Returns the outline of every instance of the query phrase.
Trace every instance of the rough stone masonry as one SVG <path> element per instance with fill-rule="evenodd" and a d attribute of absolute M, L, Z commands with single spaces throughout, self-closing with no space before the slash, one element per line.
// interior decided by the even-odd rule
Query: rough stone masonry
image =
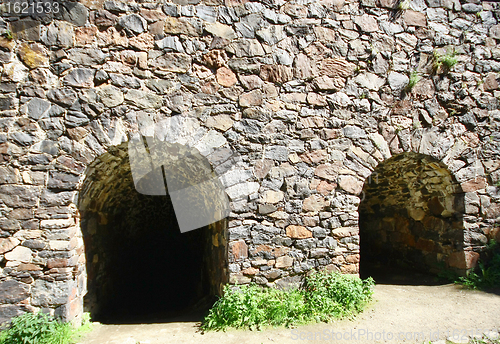
<path fill-rule="evenodd" d="M 392 243 L 384 248 L 408 247 L 419 251 L 427 266 L 438 264 L 461 272 L 473 267 L 489 239 L 499 237 L 500 211 L 500 3 L 491 1 L 427 0 L 294 0 L 173 0 L 169 2 L 85 0 L 61 3 L 60 12 L 29 16 L 4 14 L 0 22 L 0 225 L 0 319 L 4 321 L 25 311 L 47 309 L 66 320 L 77 318 L 83 313 L 83 298 L 87 290 L 85 245 L 80 224 L 81 206 L 99 199 L 109 200 L 111 177 L 126 167 L 120 148 L 135 134 L 151 135 L 198 151 L 209 161 L 230 199 L 231 215 L 213 236 L 213 245 L 224 249 L 228 282 L 281 286 L 299 280 L 308 270 L 324 268 L 357 274 L 361 255 L 358 207 L 365 202 L 365 194 L 379 195 L 379 206 L 371 197 L 363 207 L 370 224 L 379 209 L 386 224 L 379 235 L 368 230 L 366 239 Z M 169 123 L 148 133 L 149 127 L 161 121 Z M 433 226 L 451 220 L 432 236 Z M 460 235 L 445 235 L 451 227 Z M 370 177 L 377 167 L 378 182 Z"/>

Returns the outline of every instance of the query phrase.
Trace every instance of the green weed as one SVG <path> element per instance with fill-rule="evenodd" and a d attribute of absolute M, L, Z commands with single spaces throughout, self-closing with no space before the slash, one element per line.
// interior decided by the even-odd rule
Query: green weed
<path fill-rule="evenodd" d="M 409 81 L 406 87 L 407 90 L 409 91 L 420 81 L 421 77 L 419 76 L 417 71 L 413 71 L 410 75 L 409 77 Z"/>
<path fill-rule="evenodd" d="M 75 328 L 71 323 L 63 323 L 44 313 L 40 312 L 36 313 L 26 313 L 12 319 L 12 323 L 8 329 L 0 333 L 0 344 L 68 344 L 75 343 L 75 340 L 90 329 L 90 324 L 87 319 L 81 327 Z"/>
<path fill-rule="evenodd" d="M 334 273 L 318 272 L 306 277 L 302 287 L 286 291 L 273 288 L 263 288 L 254 284 L 240 286 L 233 288 L 227 285 L 224 288 L 224 295 L 211 308 L 202 325 L 202 330 L 224 330 L 230 327 L 237 328 L 254 328 L 259 329 L 263 326 L 288 326 L 316 321 L 328 321 L 332 319 L 353 315 L 361 311 L 371 299 L 373 283 L 373 279 L 362 280 L 356 277 Z"/>
<path fill-rule="evenodd" d="M 460 277 L 457 282 L 471 289 L 483 289 L 496 288 L 500 287 L 500 245 L 493 240 L 491 240 L 486 251 L 486 257 L 484 261 L 480 260 L 478 263 L 478 271 L 471 272 L 467 277 Z"/>
<path fill-rule="evenodd" d="M 445 72 L 449 71 L 452 67 L 458 63 L 458 59 L 457 54 L 455 50 L 450 50 L 445 54 L 444 55 L 435 50 L 434 53 L 434 59 L 433 68 L 435 72 L 436 72 L 441 69 Z"/>

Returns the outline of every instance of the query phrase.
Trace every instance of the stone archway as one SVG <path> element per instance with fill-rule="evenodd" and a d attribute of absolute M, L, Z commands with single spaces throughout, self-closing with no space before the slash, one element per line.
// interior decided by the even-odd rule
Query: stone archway
<path fill-rule="evenodd" d="M 464 194 L 459 184 L 444 164 L 427 155 L 411 152 L 399 154 L 379 164 L 365 183 L 362 195 L 362 200 L 359 209 L 360 245 L 361 254 L 360 273 L 365 276 L 372 268 L 401 267 L 413 270 L 436 273 L 444 269 L 451 269 L 461 273 L 466 273 L 461 260 L 464 249 Z"/>
<path fill-rule="evenodd" d="M 154 126 L 142 129 L 143 134 L 152 134 L 166 154 L 155 157 L 164 174 L 168 174 L 167 180 L 172 181 L 166 192 L 146 194 L 140 192 L 146 185 L 151 183 L 156 175 L 153 169 L 136 181 L 133 168 L 130 141 L 110 148 L 89 165 L 80 191 L 78 204 L 81 218 L 81 228 L 85 244 L 88 292 L 85 298 L 85 308 L 93 314 L 94 318 L 104 322 L 129 321 L 148 321 L 164 318 L 203 301 L 208 302 L 221 292 L 222 286 L 229 281 L 227 249 L 228 245 L 227 222 L 225 216 L 213 217 L 219 221 L 211 222 L 199 229 L 186 231 L 181 228 L 178 209 L 174 203 L 194 207 L 187 212 L 194 217 L 199 213 L 213 210 L 220 215 L 220 207 L 202 207 L 218 197 L 214 192 L 229 194 L 233 200 L 240 193 L 245 193 L 245 173 L 241 172 L 238 157 L 227 145 L 225 139 L 214 131 L 198 130 L 198 135 L 192 134 L 193 128 L 198 129 L 196 120 L 178 116 L 165 119 Z M 206 189 L 210 178 L 219 185 L 218 189 Z M 186 187 L 181 190 L 170 189 L 172 185 Z M 144 166 L 152 162 L 144 161 Z"/>

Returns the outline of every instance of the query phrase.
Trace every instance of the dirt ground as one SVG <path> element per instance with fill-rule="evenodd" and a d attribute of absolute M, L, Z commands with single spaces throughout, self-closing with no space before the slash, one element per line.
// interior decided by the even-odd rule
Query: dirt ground
<path fill-rule="evenodd" d="M 211 332 L 203 334 L 198 329 L 199 323 L 190 321 L 134 325 L 98 325 L 79 343 L 84 344 L 150 344 L 189 343 L 224 344 L 267 343 L 327 343 L 331 342 L 342 343 L 420 343 L 441 340 L 454 335 L 458 338 L 465 335 L 471 336 L 493 330 L 500 331 L 500 296 L 494 293 L 466 290 L 453 284 L 433 285 L 378 284 L 375 288 L 373 304 L 354 320 L 344 320 L 326 324 L 312 324 L 291 329 L 281 328 L 255 331 L 232 330 L 225 332 Z"/>

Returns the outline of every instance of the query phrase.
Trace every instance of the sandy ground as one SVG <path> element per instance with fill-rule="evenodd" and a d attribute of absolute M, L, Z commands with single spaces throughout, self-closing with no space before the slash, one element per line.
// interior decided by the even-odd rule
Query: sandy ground
<path fill-rule="evenodd" d="M 434 286 L 423 286 L 380 284 L 375 286 L 374 303 L 354 320 L 344 320 L 326 324 L 313 324 L 290 329 L 280 328 L 255 331 L 232 330 L 225 332 L 211 332 L 203 334 L 198 330 L 199 322 L 176 322 L 157 324 L 127 325 L 96 325 L 93 331 L 80 341 L 81 344 L 143 344 L 196 343 L 219 344 L 272 343 L 393 343 L 426 343 L 451 336 L 475 335 L 487 331 L 495 330 L 500 331 L 500 295 L 477 291 L 465 290 L 458 286 L 450 284 Z"/>

